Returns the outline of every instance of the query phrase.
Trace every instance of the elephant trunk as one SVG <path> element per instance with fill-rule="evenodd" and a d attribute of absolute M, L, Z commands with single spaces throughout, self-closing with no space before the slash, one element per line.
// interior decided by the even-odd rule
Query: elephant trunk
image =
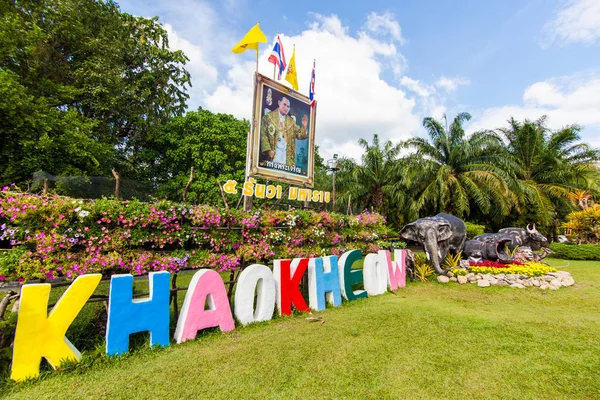
<path fill-rule="evenodd" d="M 427 235 L 426 239 L 423 244 L 426 253 L 436 273 L 441 275 L 445 273 L 441 268 L 441 264 L 446 256 L 447 250 L 445 252 L 444 250 L 437 241 L 437 238 L 433 235 Z"/>

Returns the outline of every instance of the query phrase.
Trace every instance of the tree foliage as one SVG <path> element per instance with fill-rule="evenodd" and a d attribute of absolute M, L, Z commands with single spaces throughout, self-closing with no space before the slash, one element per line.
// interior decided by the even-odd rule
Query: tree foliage
<path fill-rule="evenodd" d="M 526 120 L 522 122 L 517 121 L 512 118 L 508 121 L 509 126 L 497 130 L 505 140 L 504 153 L 511 171 L 516 179 L 515 189 L 519 194 L 516 212 L 517 218 L 525 215 L 549 226 L 558 214 L 562 219 L 572 208 L 572 192 L 586 189 L 597 190 L 597 163 L 600 159 L 600 151 L 590 148 L 586 143 L 581 143 L 579 133 L 581 128 L 577 125 L 568 126 L 553 132 L 546 126 L 546 116 L 534 121 Z"/>
<path fill-rule="evenodd" d="M 239 183 L 244 181 L 246 154 L 246 142 L 250 124 L 245 120 L 239 120 L 230 115 L 222 114 L 215 114 L 199 108 L 197 112 L 189 112 L 184 116 L 175 118 L 150 137 L 141 158 L 147 167 L 145 173 L 159 188 L 158 194 L 180 200 L 190 175 L 190 169 L 194 166 L 194 178 L 189 190 L 187 200 L 194 203 L 222 204 L 219 187 L 216 180 L 236 179 Z"/>
<path fill-rule="evenodd" d="M 186 87 L 190 83 L 188 74 L 183 67 L 187 59 L 181 51 L 169 51 L 167 33 L 156 20 L 137 17 L 121 12 L 114 1 L 74 0 L 50 0 L 42 1 L 25 0 L 21 1 L 3 1 L 0 10 L 0 153 L 3 167 L 0 171 L 0 181 L 6 182 L 27 180 L 38 169 L 57 175 L 97 174 L 108 175 L 112 166 L 131 176 L 135 171 L 140 147 L 150 133 L 173 116 L 182 114 L 185 109 Z"/>
<path fill-rule="evenodd" d="M 339 163 L 341 167 L 339 185 L 341 191 L 339 199 L 343 206 L 349 197 L 353 204 L 360 209 L 370 209 L 380 212 L 385 212 L 393 208 L 392 201 L 403 194 L 399 189 L 401 182 L 400 166 L 397 162 L 400 150 L 400 146 L 388 141 L 381 143 L 378 135 L 374 134 L 371 144 L 361 138 L 358 143 L 365 149 L 360 165 L 349 159 L 342 159 Z"/>
<path fill-rule="evenodd" d="M 463 123 L 472 117 L 467 113 L 461 113 L 456 116 L 448 128 L 429 116 L 422 123 L 429 135 L 429 140 L 417 137 L 408 140 L 404 146 L 414 150 L 413 154 L 407 157 L 407 164 L 412 172 L 412 191 L 415 196 L 409 211 L 414 218 L 422 211 L 429 213 L 446 212 L 462 217 L 468 216 L 472 207 L 478 208 L 482 214 L 496 213 L 507 215 L 516 198 L 509 186 L 509 173 L 506 169 L 500 153 L 501 143 L 497 135 L 481 132 L 467 137 L 463 128 Z"/>

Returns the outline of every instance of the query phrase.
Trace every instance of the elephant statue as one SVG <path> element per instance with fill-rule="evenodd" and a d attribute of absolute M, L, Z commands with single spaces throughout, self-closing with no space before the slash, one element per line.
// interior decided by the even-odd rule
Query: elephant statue
<path fill-rule="evenodd" d="M 423 246 L 428 258 L 431 262 L 437 274 L 443 274 L 446 273 L 440 267 L 449 251 L 455 254 L 463 249 L 466 239 L 466 227 L 463 221 L 456 217 L 445 213 L 440 213 L 435 216 L 419 219 L 403 227 L 399 235 L 404 239 L 416 242 Z"/>

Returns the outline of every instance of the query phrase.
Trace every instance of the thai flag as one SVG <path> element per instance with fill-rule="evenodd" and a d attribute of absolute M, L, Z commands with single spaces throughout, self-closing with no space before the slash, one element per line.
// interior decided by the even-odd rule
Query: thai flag
<path fill-rule="evenodd" d="M 314 91 L 315 85 L 315 61 L 313 61 L 313 67 L 312 71 L 310 84 L 309 89 L 309 94 L 310 106 L 314 108 L 316 101 L 314 97 L 315 95 L 315 89 Z"/>
<path fill-rule="evenodd" d="M 285 58 L 283 46 L 279 36 L 278 34 L 277 39 L 271 54 L 268 59 L 268 62 L 273 63 L 275 67 L 279 66 L 278 71 L 277 79 L 280 80 L 282 73 L 286 70 L 287 66 Z"/>

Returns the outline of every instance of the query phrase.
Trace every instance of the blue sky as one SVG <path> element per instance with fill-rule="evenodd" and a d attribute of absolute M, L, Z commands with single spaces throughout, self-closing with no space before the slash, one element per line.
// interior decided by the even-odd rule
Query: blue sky
<path fill-rule="evenodd" d="M 439 118 L 446 113 L 450 119 L 458 112 L 469 111 L 473 117 L 467 128 L 471 130 L 500 128 L 509 117 L 534 119 L 547 113 L 552 129 L 575 123 L 583 125 L 582 138 L 595 146 L 600 146 L 600 1 L 596 0 L 410 1 L 377 0 L 353 2 L 335 0 L 286 2 L 235 0 L 214 1 L 210 0 L 124 0 L 119 2 L 123 11 L 148 17 L 156 16 L 168 29 L 171 47 L 182 49 L 190 58 L 188 68 L 192 74 L 189 109 L 201 106 L 215 112 L 226 112 L 241 118 L 250 118 L 255 54 L 234 55 L 229 49 L 260 19 L 261 27 L 270 42 L 280 31 L 288 60 L 291 55 L 292 44 L 296 44 L 300 91 L 307 93 L 312 58 L 317 59 L 317 141 L 325 158 L 335 153 L 357 158 L 361 153 L 356 141 L 360 138 L 370 139 L 374 133 L 395 142 L 414 135 L 425 135 L 420 123 L 425 115 Z M 266 62 L 271 45 L 261 46 L 259 71 L 272 75 L 272 65 Z"/>

